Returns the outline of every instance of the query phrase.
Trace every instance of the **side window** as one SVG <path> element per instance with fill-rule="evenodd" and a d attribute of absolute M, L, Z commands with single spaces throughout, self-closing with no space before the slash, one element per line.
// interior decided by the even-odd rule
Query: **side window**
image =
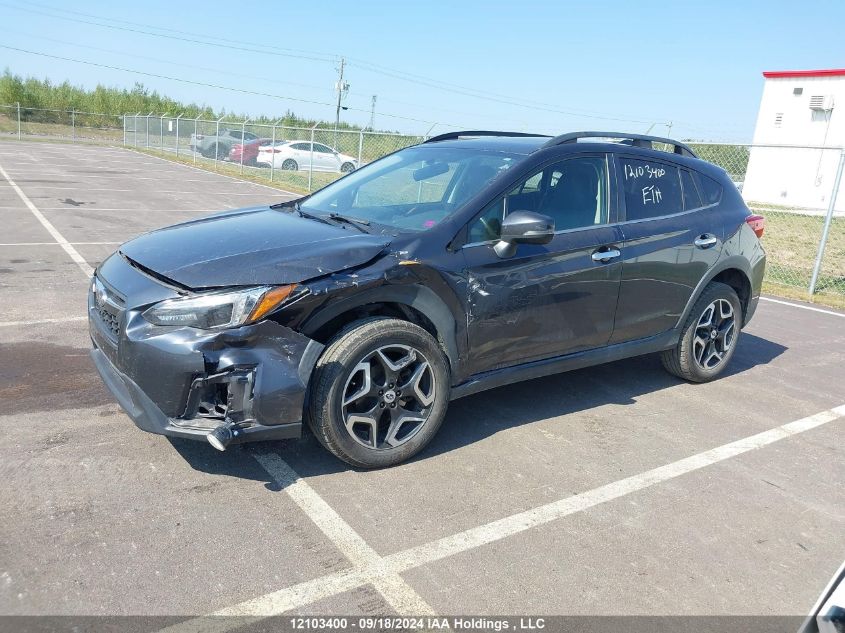
<path fill-rule="evenodd" d="M 330 154 L 334 152 L 328 147 L 324 145 L 315 142 L 314 147 L 315 152 Z"/>
<path fill-rule="evenodd" d="M 229 136 L 235 139 L 242 139 L 241 133 L 242 132 L 233 130 L 228 132 Z"/>
<path fill-rule="evenodd" d="M 309 143 L 295 143 L 290 146 L 292 150 L 303 151 L 310 151 Z"/>
<path fill-rule="evenodd" d="M 719 183 L 712 179 L 699 173 L 694 171 L 692 174 L 693 178 L 697 184 L 705 205 L 715 204 L 719 203 L 722 195 L 722 187 Z"/>
<path fill-rule="evenodd" d="M 684 206 L 685 210 L 697 209 L 704 206 L 698 193 L 697 188 L 693 181 L 691 174 L 687 170 L 681 169 L 681 177 L 683 192 Z"/>
<path fill-rule="evenodd" d="M 244 132 L 242 137 L 246 140 L 255 140 L 258 138 L 255 134 L 248 132 Z"/>
<path fill-rule="evenodd" d="M 678 167 L 666 163 L 621 157 L 619 161 L 621 168 L 621 182 L 625 198 L 626 214 L 627 221 L 644 219 L 677 213 L 684 209 Z"/>
<path fill-rule="evenodd" d="M 502 221 L 508 212 L 523 210 L 531 210 L 551 217 L 555 223 L 555 230 L 559 231 L 603 224 L 608 222 L 607 181 L 606 160 L 602 157 L 580 157 L 559 162 L 537 172 L 511 189 L 507 194 L 490 204 L 470 225 L 468 230 L 467 243 L 481 242 L 498 239 Z"/>

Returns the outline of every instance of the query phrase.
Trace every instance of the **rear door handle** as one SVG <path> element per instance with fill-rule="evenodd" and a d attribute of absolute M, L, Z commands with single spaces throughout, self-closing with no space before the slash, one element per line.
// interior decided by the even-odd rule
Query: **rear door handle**
<path fill-rule="evenodd" d="M 621 250 L 610 248 L 606 250 L 598 250 L 592 253 L 591 257 L 594 262 L 606 263 L 611 260 L 617 258 L 621 256 Z"/>
<path fill-rule="evenodd" d="M 715 246 L 718 242 L 717 238 L 709 234 L 703 234 L 694 241 L 695 246 L 702 249 L 706 249 Z"/>

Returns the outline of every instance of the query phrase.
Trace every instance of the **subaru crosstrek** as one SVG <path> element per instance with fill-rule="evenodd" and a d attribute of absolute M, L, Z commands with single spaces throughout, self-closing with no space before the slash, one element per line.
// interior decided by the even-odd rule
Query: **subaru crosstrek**
<path fill-rule="evenodd" d="M 305 420 L 321 443 L 342 460 L 361 468 L 398 464 L 421 450 L 439 430 L 450 400 L 514 382 L 646 353 L 660 353 L 666 370 L 686 380 L 703 383 L 724 372 L 757 305 L 766 261 L 760 242 L 764 218 L 751 214 L 727 174 L 675 140 L 629 134 L 573 133 L 556 137 L 500 132 L 462 132 L 442 135 L 379 159 L 308 196 L 275 205 L 230 211 L 150 232 L 124 244 L 97 268 L 88 300 L 93 359 L 104 381 L 137 426 L 152 433 L 206 440 L 222 451 L 230 443 L 299 437 Z"/>

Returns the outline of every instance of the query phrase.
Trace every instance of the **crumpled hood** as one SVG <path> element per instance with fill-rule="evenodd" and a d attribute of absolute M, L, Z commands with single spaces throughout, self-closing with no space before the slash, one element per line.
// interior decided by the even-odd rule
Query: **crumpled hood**
<path fill-rule="evenodd" d="M 171 226 L 145 234 L 122 245 L 120 250 L 125 256 L 143 266 L 182 285 L 193 288 L 294 283 L 364 264 L 378 255 L 391 242 L 389 237 L 361 233 L 352 226 L 346 228 L 300 217 L 289 209 L 275 210 L 268 207 L 258 207 L 227 212 Z"/>

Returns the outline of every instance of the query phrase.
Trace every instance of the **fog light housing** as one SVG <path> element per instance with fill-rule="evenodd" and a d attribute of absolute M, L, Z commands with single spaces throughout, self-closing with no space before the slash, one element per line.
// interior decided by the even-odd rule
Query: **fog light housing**
<path fill-rule="evenodd" d="M 234 439 L 234 435 L 231 426 L 227 425 L 221 425 L 206 435 L 207 442 L 216 449 L 220 451 L 225 451 L 230 442 Z"/>

